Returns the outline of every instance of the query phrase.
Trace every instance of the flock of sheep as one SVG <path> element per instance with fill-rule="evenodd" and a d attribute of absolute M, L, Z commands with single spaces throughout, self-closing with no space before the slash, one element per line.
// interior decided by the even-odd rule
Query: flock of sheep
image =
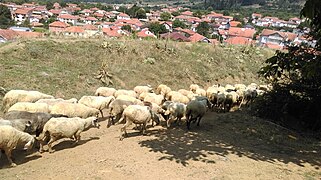
<path fill-rule="evenodd" d="M 0 118 L 0 148 L 6 155 L 11 166 L 16 166 L 11 157 L 12 150 L 22 145 L 26 149 L 30 149 L 37 140 L 39 142 L 40 152 L 44 151 L 43 145 L 48 145 L 48 151 L 52 154 L 52 143 L 62 138 L 69 138 L 74 140 L 76 144 L 80 139 L 80 133 L 94 127 L 99 128 L 98 118 L 99 114 L 103 118 L 107 119 L 107 127 L 116 123 L 126 122 L 120 129 L 120 141 L 127 135 L 126 129 L 133 123 L 139 127 L 144 135 L 147 123 L 152 123 L 157 125 L 164 121 L 169 128 L 172 123 L 177 121 L 180 123 L 184 116 L 189 131 L 190 124 L 196 122 L 199 127 L 200 121 L 208 109 L 215 109 L 221 112 L 228 112 L 232 107 L 236 106 L 240 107 L 249 103 L 257 96 L 262 94 L 270 89 L 270 87 L 253 83 L 247 86 L 243 84 L 227 85 L 226 86 L 214 85 L 210 87 L 206 90 L 195 84 L 191 85 L 189 90 L 183 89 L 176 91 L 172 91 L 170 87 L 162 84 L 158 86 L 155 90 L 149 86 L 136 86 L 133 90 L 117 89 L 106 87 L 101 87 L 97 89 L 94 96 L 84 96 L 78 100 L 74 98 L 66 100 L 49 95 L 36 91 L 16 90 L 12 90 L 5 94 L 3 101 L 4 118 Z M 104 115 L 103 109 L 109 115 Z"/>

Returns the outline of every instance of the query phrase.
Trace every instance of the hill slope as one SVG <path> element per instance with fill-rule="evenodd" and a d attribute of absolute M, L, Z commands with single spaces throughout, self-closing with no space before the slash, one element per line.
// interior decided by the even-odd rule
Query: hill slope
<path fill-rule="evenodd" d="M 184 88 L 188 88 L 191 83 L 197 83 L 206 87 L 213 84 L 218 83 L 224 84 L 229 83 L 241 83 L 259 82 L 258 78 L 256 73 L 262 65 L 265 59 L 272 55 L 273 51 L 251 47 L 222 47 L 205 44 L 186 44 L 174 42 L 169 42 L 165 51 L 165 41 L 113 40 L 105 40 L 105 48 L 101 47 L 104 40 L 60 39 L 46 39 L 42 40 L 23 40 L 16 42 L 5 44 L 0 46 L 0 82 L 1 86 L 7 89 L 29 89 L 38 90 L 55 96 L 68 98 L 74 97 L 78 98 L 85 94 L 92 94 L 97 87 L 107 85 L 95 78 L 99 70 L 107 72 L 112 75 L 113 87 L 120 88 L 132 88 L 137 85 L 149 84 L 154 87 L 161 83 L 166 84 L 174 89 Z M 107 65 L 103 69 L 102 65 Z"/>

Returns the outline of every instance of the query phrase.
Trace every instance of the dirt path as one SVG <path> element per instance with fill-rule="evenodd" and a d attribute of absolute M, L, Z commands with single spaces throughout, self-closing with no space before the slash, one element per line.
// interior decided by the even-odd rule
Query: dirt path
<path fill-rule="evenodd" d="M 71 146 L 71 141 L 66 140 L 54 146 L 56 152 L 52 154 L 46 152 L 42 154 L 35 152 L 25 156 L 23 151 L 14 151 L 18 166 L 14 168 L 7 168 L 7 161 L 4 155 L 0 158 L 0 179 L 120 179 L 223 179 L 321 179 L 321 173 L 320 169 L 321 161 L 320 144 L 316 145 L 314 141 L 307 140 L 300 137 L 296 140 L 289 138 L 287 133 L 272 127 L 265 123 L 261 122 L 256 118 L 245 116 L 241 113 L 232 113 L 224 114 L 208 113 L 201 123 L 201 127 L 192 126 L 192 131 L 187 132 L 185 126 L 177 126 L 168 130 L 159 126 L 149 129 L 146 137 L 133 130 L 129 130 L 129 137 L 119 142 L 119 130 L 122 125 L 112 126 L 107 130 L 105 121 L 101 122 L 102 129 L 92 129 L 83 133 L 81 143 L 75 147 Z"/>

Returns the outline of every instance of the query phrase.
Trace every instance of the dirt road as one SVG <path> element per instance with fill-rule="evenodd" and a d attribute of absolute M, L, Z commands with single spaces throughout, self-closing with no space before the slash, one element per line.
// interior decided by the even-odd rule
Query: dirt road
<path fill-rule="evenodd" d="M 119 142 L 119 130 L 122 125 L 113 126 L 106 128 L 106 121 L 101 121 L 102 129 L 92 129 L 82 134 L 82 142 L 76 146 L 72 146 L 70 141 L 65 139 L 54 146 L 54 154 L 33 152 L 26 154 L 22 151 L 16 150 L 13 155 L 18 166 L 14 168 L 8 168 L 5 154 L 0 158 L 0 179 L 6 180 L 13 179 L 143 179 L 292 179 L 321 179 L 321 173 L 320 167 L 321 161 L 320 144 L 313 140 L 308 140 L 275 127 L 257 118 L 236 112 L 224 114 L 208 113 L 201 123 L 200 128 L 193 124 L 191 132 L 187 132 L 185 126 L 175 126 L 171 129 L 167 129 L 160 126 L 149 128 L 147 136 L 141 136 L 136 130 L 129 130 L 129 137 Z"/>

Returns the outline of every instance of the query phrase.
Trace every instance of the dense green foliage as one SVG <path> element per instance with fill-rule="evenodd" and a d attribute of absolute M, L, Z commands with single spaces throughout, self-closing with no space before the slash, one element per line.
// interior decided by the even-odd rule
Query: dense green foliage
<path fill-rule="evenodd" d="M 159 34 L 166 33 L 167 31 L 166 27 L 162 24 L 160 24 L 157 22 L 152 22 L 154 23 L 150 23 L 148 26 L 149 30 L 157 36 L 159 36 Z"/>
<path fill-rule="evenodd" d="M 321 43 L 320 39 L 321 23 L 320 19 L 321 15 L 320 5 L 321 5 L 319 0 L 308 0 L 301 12 L 301 14 L 310 20 L 311 30 L 311 36 L 317 40 L 317 45 L 313 47 L 305 45 L 303 45 L 292 47 L 288 47 L 288 52 L 277 51 L 276 55 L 266 60 L 266 64 L 259 73 L 272 83 L 274 88 L 272 92 L 266 94 L 257 104 L 258 105 L 257 110 L 259 115 L 275 120 L 275 121 L 294 128 L 306 128 L 314 130 L 321 130 L 321 113 L 320 109 L 321 95 L 321 56 L 320 47 Z"/>
<path fill-rule="evenodd" d="M 196 28 L 197 33 L 201 34 L 202 35 L 207 37 L 208 35 L 208 34 L 210 27 L 208 23 L 206 22 L 201 22 Z"/>
<path fill-rule="evenodd" d="M 160 17 L 161 21 L 169 21 L 171 18 L 171 14 L 167 12 L 164 12 L 160 14 Z"/>
<path fill-rule="evenodd" d="M 13 25 L 14 24 L 12 19 L 11 18 L 11 14 L 9 9 L 5 6 L 0 4 L 0 28 L 6 29 L 7 28 Z"/>
<path fill-rule="evenodd" d="M 173 22 L 173 28 L 177 28 L 180 27 L 184 29 L 187 27 L 185 23 L 177 19 L 176 18 Z"/>

